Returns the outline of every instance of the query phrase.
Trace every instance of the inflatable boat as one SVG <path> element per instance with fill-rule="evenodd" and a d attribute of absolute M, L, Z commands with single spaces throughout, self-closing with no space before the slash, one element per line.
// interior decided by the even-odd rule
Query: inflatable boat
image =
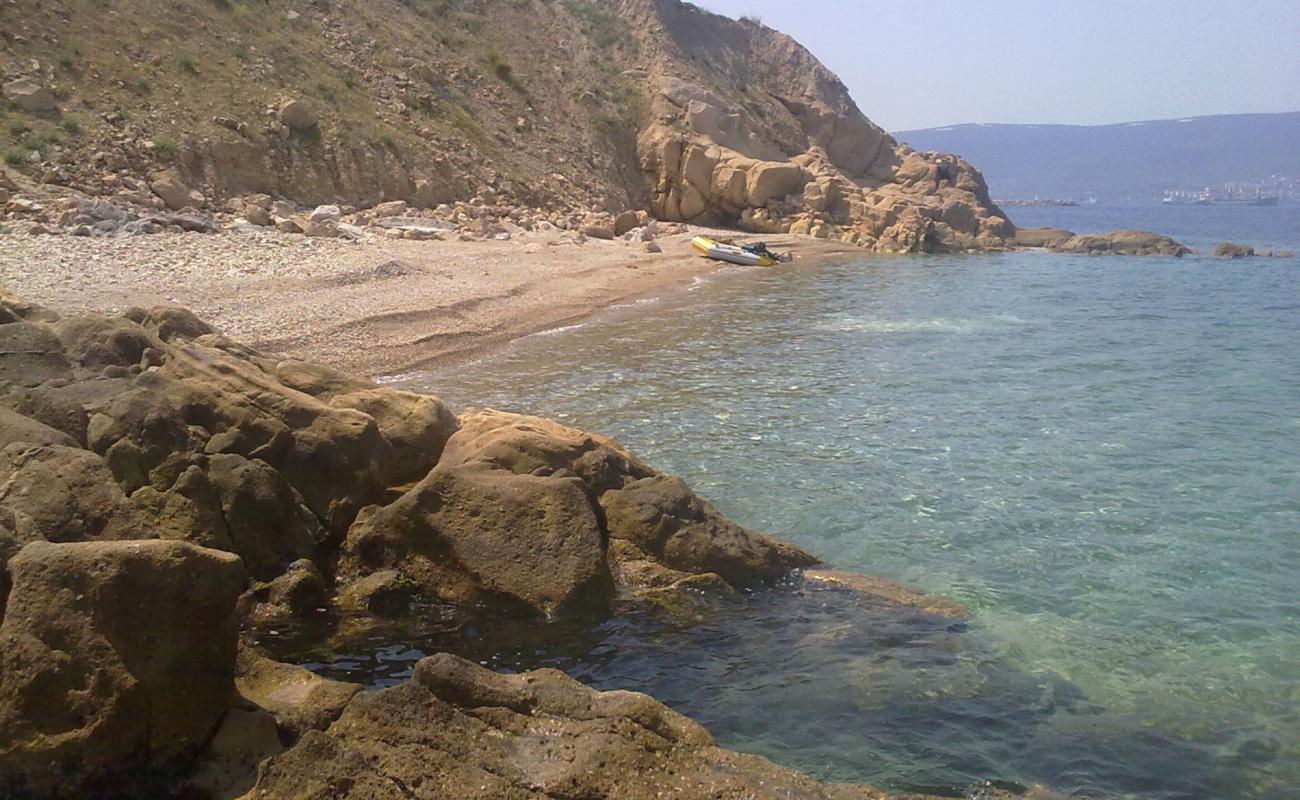
<path fill-rule="evenodd" d="M 778 263 L 778 258 L 764 249 L 749 249 L 744 247 L 717 242 L 704 236 L 696 236 L 691 241 L 691 247 L 695 252 L 704 257 L 740 265 L 755 266 L 770 266 Z"/>

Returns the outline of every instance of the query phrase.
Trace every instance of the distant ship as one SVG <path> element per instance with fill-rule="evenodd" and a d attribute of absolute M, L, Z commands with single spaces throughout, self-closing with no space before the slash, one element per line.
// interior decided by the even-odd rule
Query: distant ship
<path fill-rule="evenodd" d="M 1211 205 L 1214 201 L 1208 189 L 1204 191 L 1195 193 L 1189 192 L 1166 192 L 1161 204 L 1170 205 Z"/>
<path fill-rule="evenodd" d="M 1279 196 L 1262 196 L 1253 198 L 1235 197 L 1230 197 L 1220 199 L 1214 202 L 1238 205 L 1253 206 L 1277 206 L 1279 203 Z"/>
<path fill-rule="evenodd" d="M 1279 202 L 1279 196 L 1264 196 L 1258 193 L 1252 197 L 1248 197 L 1237 194 L 1231 194 L 1215 198 L 1207 188 L 1201 192 L 1166 192 L 1161 204 L 1170 205 L 1199 205 L 1228 204 L 1244 206 L 1277 206 Z"/>

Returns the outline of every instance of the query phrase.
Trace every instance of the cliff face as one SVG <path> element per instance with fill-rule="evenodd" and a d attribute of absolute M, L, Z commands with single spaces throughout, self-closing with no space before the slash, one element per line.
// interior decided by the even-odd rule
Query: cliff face
<path fill-rule="evenodd" d="M 6 99 L 0 136 L 7 163 L 42 179 L 142 203 L 152 199 L 139 189 L 155 171 L 170 167 L 209 201 L 258 191 L 310 203 L 339 200 L 360 205 L 396 198 L 426 206 L 469 197 L 563 209 L 646 207 L 662 219 L 734 224 L 752 231 L 812 233 L 893 252 L 998 247 L 1015 232 L 989 198 L 980 174 L 956 157 L 912 153 L 860 113 L 842 83 L 793 39 L 754 22 L 730 20 L 673 0 L 564 0 L 381 0 L 371 3 L 221 1 L 213 4 L 17 0 L 0 8 L 0 71 Z"/>
<path fill-rule="evenodd" d="M 980 173 L 957 157 L 916 153 L 898 143 L 861 113 L 839 80 L 792 38 L 750 20 L 732 21 L 671 0 L 624 0 L 622 11 L 646 36 L 646 83 L 655 117 L 639 133 L 642 168 L 653 177 L 652 210 L 663 219 L 729 222 L 757 232 L 794 232 L 841 239 L 882 251 L 948 251 L 999 246 L 1015 230 L 991 201 Z"/>

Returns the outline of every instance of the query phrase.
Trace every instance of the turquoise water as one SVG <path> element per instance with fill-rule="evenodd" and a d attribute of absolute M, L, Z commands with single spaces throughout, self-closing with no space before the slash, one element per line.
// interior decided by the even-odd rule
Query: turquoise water
<path fill-rule="evenodd" d="M 593 685 L 647 690 L 709 726 L 723 745 L 759 753 L 819 776 L 959 794 L 983 779 L 1046 784 L 1087 797 L 1292 798 L 1300 795 L 1300 267 L 1296 260 L 1130 259 L 1018 253 L 970 257 L 863 258 L 720 274 L 686 292 L 608 314 L 596 324 L 524 339 L 483 360 L 403 380 L 459 405 L 484 405 L 545 415 L 611 435 L 664 470 L 678 472 L 736 521 L 794 540 L 837 567 L 899 579 L 959 599 L 973 614 L 959 626 L 872 607 L 844 594 L 793 584 L 726 602 L 690 624 L 622 615 L 582 630 L 528 631 L 501 653 L 472 626 L 458 626 L 462 649 L 500 667 L 555 663 Z M 1202 247 L 1224 238 L 1300 250 L 1297 209 L 1151 209 L 1022 209 L 1017 221 L 1086 230 L 1126 225 L 1170 232 Z M 424 644 L 378 639 L 358 658 L 315 665 L 326 671 L 400 677 L 419 654 L 441 646 L 435 637 Z"/>

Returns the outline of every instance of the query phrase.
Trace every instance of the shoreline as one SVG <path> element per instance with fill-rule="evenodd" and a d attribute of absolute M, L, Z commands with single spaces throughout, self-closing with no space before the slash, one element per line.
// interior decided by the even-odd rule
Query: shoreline
<path fill-rule="evenodd" d="M 171 303 L 189 308 L 231 337 L 253 346 L 373 377 L 385 377 L 471 359 L 520 338 L 582 321 L 614 305 L 660 296 L 728 265 L 700 258 L 688 249 L 691 236 L 702 232 L 764 240 L 776 250 L 792 252 L 796 260 L 867 254 L 853 245 L 798 235 L 758 235 L 694 227 L 687 232 L 657 238 L 662 254 L 642 253 L 641 242 L 590 240 L 581 243 L 569 232 L 524 233 L 504 241 L 398 241 L 369 238 L 355 242 L 278 234 L 172 234 L 112 239 L 60 236 L 6 237 L 6 253 L 0 255 L 0 288 L 67 313 L 119 313 L 129 307 Z"/>

